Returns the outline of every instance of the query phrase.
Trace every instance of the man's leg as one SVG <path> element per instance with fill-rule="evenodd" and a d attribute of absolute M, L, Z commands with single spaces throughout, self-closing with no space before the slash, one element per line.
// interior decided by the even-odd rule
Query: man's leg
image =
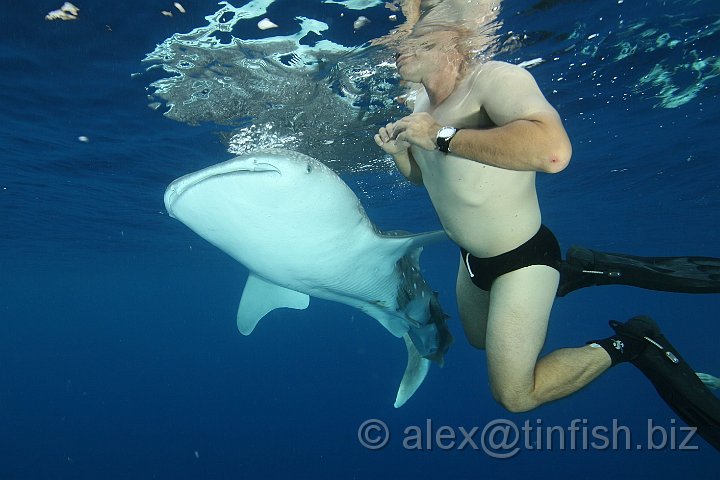
<path fill-rule="evenodd" d="M 489 298 L 489 292 L 484 291 L 473 284 L 461 256 L 456 283 L 456 296 L 459 314 L 467 340 L 473 347 L 484 350 L 486 342 L 486 332 L 488 316 Z"/>
<path fill-rule="evenodd" d="M 495 398 L 508 410 L 517 412 L 530 410 L 542 404 L 568 395 L 580 389 L 598 376 L 611 365 L 609 355 L 601 348 L 583 347 L 557 350 L 538 360 L 539 354 L 544 344 L 549 317 L 560 275 L 556 270 L 546 266 L 535 265 L 511 272 L 496 279 L 491 289 L 486 339 L 487 360 L 491 385 Z"/>

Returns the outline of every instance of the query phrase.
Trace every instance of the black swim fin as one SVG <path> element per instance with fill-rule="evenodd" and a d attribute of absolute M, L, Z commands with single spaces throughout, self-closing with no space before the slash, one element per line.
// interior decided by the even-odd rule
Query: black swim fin
<path fill-rule="evenodd" d="M 561 278 L 557 296 L 561 297 L 580 288 L 598 285 L 628 285 L 653 290 L 686 293 L 720 293 L 720 258 L 704 257 L 644 257 L 621 254 L 599 252 L 573 245 L 568 251 L 565 259 L 561 264 Z"/>
<path fill-rule="evenodd" d="M 648 343 L 644 350 L 631 362 L 650 380 L 663 400 L 689 425 L 697 428 L 697 432 L 712 446 L 720 451 L 720 401 L 697 376 L 694 370 L 683 358 L 677 350 L 664 336 L 655 322 L 648 317 L 638 316 L 623 324 L 615 321 L 610 322 L 611 327 L 619 334 L 627 335 L 642 339 Z"/>

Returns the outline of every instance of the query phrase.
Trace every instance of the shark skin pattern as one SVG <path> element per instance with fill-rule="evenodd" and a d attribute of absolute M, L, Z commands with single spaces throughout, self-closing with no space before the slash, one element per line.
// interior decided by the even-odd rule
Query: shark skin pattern
<path fill-rule="evenodd" d="M 439 231 L 413 235 L 400 232 L 381 233 L 372 223 L 354 192 L 329 168 L 317 160 L 297 152 L 285 150 L 266 150 L 249 153 L 181 177 L 168 186 L 164 198 L 167 212 L 246 267 L 250 272 L 238 307 L 237 324 L 241 334 L 249 335 L 263 316 L 277 308 L 306 309 L 311 296 L 352 306 L 374 318 L 396 337 L 403 338 L 408 352 L 408 363 L 397 394 L 395 408 L 400 407 L 415 393 L 427 374 L 431 360 L 442 365 L 444 355 L 452 341 L 444 314 L 435 294 L 420 274 L 419 259 L 423 246 L 447 238 L 444 232 Z"/>

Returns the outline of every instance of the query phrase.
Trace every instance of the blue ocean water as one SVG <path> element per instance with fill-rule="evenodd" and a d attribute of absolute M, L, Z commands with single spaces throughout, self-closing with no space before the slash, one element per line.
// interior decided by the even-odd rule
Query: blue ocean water
<path fill-rule="evenodd" d="M 564 477 L 715 478 L 716 451 L 697 436 L 681 449 L 684 425 L 658 397 L 649 382 L 630 366 L 619 366 L 576 395 L 522 415 L 505 413 L 490 396 L 484 357 L 464 342 L 453 299 L 457 252 L 450 243 L 427 248 L 422 257 L 423 274 L 439 293 L 456 339 L 442 369 L 435 367 L 414 397 L 400 410 L 391 405 L 406 360 L 403 346 L 370 318 L 341 305 L 314 300 L 308 310 L 272 312 L 249 338 L 236 332 L 235 313 L 247 271 L 164 212 L 162 197 L 166 184 L 179 176 L 229 158 L 227 139 L 254 119 L 177 121 L 150 83 L 164 76 L 142 59 L 169 38 L 205 25 L 220 7 L 213 2 L 183 0 L 184 15 L 166 0 L 146 0 L 138 5 L 82 1 L 77 21 L 45 21 L 44 16 L 62 2 L 5 0 L 0 21 L 0 240 L 0 479 L 159 478 L 471 478 Z M 521 1 L 502 2 L 499 58 L 515 63 L 536 60 L 532 73 L 565 122 L 575 149 L 571 166 L 560 175 L 538 177 L 544 217 L 566 248 L 573 244 L 640 255 L 702 255 L 719 257 L 720 178 L 716 165 L 720 111 L 720 14 L 715 1 Z M 555 304 L 546 346 L 548 351 L 609 334 L 606 321 L 644 313 L 655 317 L 667 335 L 697 369 L 720 374 L 716 345 L 718 297 L 650 292 L 622 286 L 580 290 Z M 375 150 L 360 142 L 344 146 L 338 138 L 324 158 L 357 193 L 371 217 L 382 229 L 433 230 L 440 226 L 423 191 L 406 186 Z M 337 3 L 275 1 L 266 14 L 281 26 L 277 31 L 259 32 L 254 17 L 232 31 L 244 39 L 293 34 L 301 16 L 327 23 L 330 28 L 302 41 L 311 45 L 320 37 L 357 48 L 393 27 L 382 4 L 355 11 Z M 512 458 L 498 459 L 481 447 L 482 428 L 502 419 L 535 428 L 582 426 L 574 449 L 534 438 Z M 476 445 L 403 444 L 415 430 L 437 432 L 442 426 L 471 432 Z M 583 445 L 582 433 L 614 425 L 625 427 L 633 434 L 632 448 Z M 392 433 L 387 447 L 376 451 L 361 446 L 357 429 L 367 419 L 382 419 Z M 357 102 L 371 114 L 346 135 L 368 139 L 380 118 L 401 115 L 399 108 L 377 109 L 359 94 Z M 293 148 L 327 141 L 319 129 L 301 132 Z M 662 447 L 660 429 L 652 430 L 655 449 L 647 448 L 648 421 L 677 436 Z M 352 21 L 363 14 L 372 22 L 353 32 Z M 347 63 L 367 54 L 355 51 Z"/>

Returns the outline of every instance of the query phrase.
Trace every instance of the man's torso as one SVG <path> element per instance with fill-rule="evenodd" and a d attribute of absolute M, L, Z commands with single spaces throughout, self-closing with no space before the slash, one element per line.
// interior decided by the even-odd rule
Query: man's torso
<path fill-rule="evenodd" d="M 522 172 L 503 169 L 487 165 L 436 150 L 430 151 L 412 147 L 412 153 L 423 174 L 423 180 L 442 223 L 451 238 L 474 255 L 480 257 L 489 257 L 501 254 L 522 244 L 536 233 L 540 225 L 540 213 L 535 190 L 535 172 Z M 424 91 L 418 94 L 414 112 L 429 112 L 440 124 L 463 128 L 490 128 L 495 126 L 483 109 L 481 87 L 483 68 L 493 68 L 494 64 L 485 64 L 467 75 L 458 85 L 453 93 L 433 110 Z"/>

